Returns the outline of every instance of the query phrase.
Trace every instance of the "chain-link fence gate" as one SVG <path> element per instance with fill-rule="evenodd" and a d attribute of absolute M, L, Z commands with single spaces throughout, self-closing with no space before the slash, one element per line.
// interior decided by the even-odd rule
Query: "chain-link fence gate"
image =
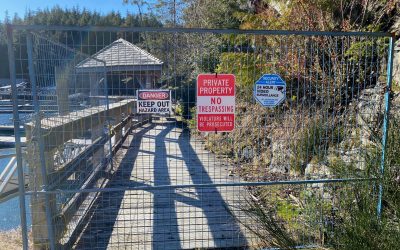
<path fill-rule="evenodd" d="M 220 30 L 147 28 L 10 26 L 8 30 L 12 79 L 28 79 L 30 94 L 12 95 L 15 106 L 15 125 L 19 128 L 17 104 L 32 103 L 34 108 L 30 122 L 26 124 L 26 158 L 30 177 L 24 191 L 22 167 L 20 173 L 20 197 L 31 196 L 30 205 L 21 203 L 24 216 L 24 206 L 31 205 L 32 227 L 23 223 L 24 240 L 31 229 L 34 248 L 98 249 L 113 248 L 135 249 L 258 248 L 273 246 L 291 246 L 308 247 L 329 245 L 329 240 L 351 211 L 343 209 L 347 200 L 351 199 L 353 187 L 360 187 L 370 192 L 370 202 L 380 211 L 379 177 L 384 168 L 389 106 L 390 76 L 393 38 L 383 33 L 361 33 Z M 198 133 L 196 129 L 196 78 L 199 73 L 234 74 L 236 79 L 235 131 L 228 133 Z M 279 74 L 286 83 L 286 101 L 274 108 L 264 108 L 253 99 L 253 84 L 266 73 Z M 168 115 L 143 115 L 136 112 L 137 89 L 170 89 L 174 112 Z M 17 147 L 17 155 L 22 164 L 21 148 Z"/>

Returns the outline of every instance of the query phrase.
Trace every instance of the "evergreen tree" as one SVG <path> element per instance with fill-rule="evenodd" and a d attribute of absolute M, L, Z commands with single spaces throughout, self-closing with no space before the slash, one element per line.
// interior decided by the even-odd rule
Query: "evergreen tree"
<path fill-rule="evenodd" d="M 84 8 L 74 7 L 70 9 L 64 9 L 58 6 L 51 8 L 47 8 L 36 10 L 37 11 L 28 10 L 22 18 L 15 14 L 11 21 L 7 12 L 6 17 L 7 22 L 14 24 L 39 25 L 54 25 L 77 26 L 110 26 L 137 27 L 141 26 L 156 27 L 161 27 L 162 24 L 155 15 L 149 14 L 133 14 L 128 12 L 124 18 L 120 12 L 113 11 L 107 14 L 103 15 L 95 11 L 90 11 Z M 54 32 L 49 34 L 53 40 L 63 43 L 72 48 L 76 48 L 87 54 L 93 54 L 102 48 L 102 47 L 123 36 L 123 34 L 108 33 L 80 32 Z M 8 61 L 5 27 L 4 23 L 0 23 L 0 78 L 9 78 Z M 129 41 L 135 43 L 143 40 L 138 33 L 123 37 Z M 15 36 L 16 43 L 24 42 L 25 36 Z M 99 46 L 86 46 L 87 44 L 97 45 Z M 27 58 L 25 53 L 21 58 Z M 96 43 L 96 39 L 101 42 Z M 21 67 L 24 68 L 26 64 Z"/>

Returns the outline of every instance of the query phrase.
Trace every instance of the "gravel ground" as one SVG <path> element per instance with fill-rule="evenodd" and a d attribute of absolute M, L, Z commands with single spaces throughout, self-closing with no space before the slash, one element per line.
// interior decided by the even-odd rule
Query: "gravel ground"
<path fill-rule="evenodd" d="M 16 230 L 4 231 L 0 231 L 0 250 L 18 250 L 22 249 L 22 244 L 21 229 L 14 229 Z M 29 243 L 31 249 L 32 243 L 29 239 Z"/>

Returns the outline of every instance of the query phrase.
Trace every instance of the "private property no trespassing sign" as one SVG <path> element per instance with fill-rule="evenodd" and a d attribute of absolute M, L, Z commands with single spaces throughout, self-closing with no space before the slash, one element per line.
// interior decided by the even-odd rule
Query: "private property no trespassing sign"
<path fill-rule="evenodd" d="M 199 132 L 229 132 L 233 130 L 235 125 L 235 76 L 232 74 L 200 74 L 197 78 L 197 127 Z"/>
<path fill-rule="evenodd" d="M 170 114 L 171 110 L 171 95 L 170 90 L 162 90 L 137 90 L 137 112 L 140 113 L 166 114 Z"/>

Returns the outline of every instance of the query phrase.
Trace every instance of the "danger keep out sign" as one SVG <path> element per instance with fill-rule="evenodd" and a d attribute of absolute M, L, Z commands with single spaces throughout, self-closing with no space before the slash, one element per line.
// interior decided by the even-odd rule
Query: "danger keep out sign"
<path fill-rule="evenodd" d="M 197 80 L 197 127 L 200 132 L 229 132 L 233 130 L 235 125 L 235 76 L 232 74 L 199 74 Z"/>
<path fill-rule="evenodd" d="M 170 114 L 171 110 L 171 95 L 170 90 L 137 90 L 137 112 L 140 113 L 166 114 Z"/>

